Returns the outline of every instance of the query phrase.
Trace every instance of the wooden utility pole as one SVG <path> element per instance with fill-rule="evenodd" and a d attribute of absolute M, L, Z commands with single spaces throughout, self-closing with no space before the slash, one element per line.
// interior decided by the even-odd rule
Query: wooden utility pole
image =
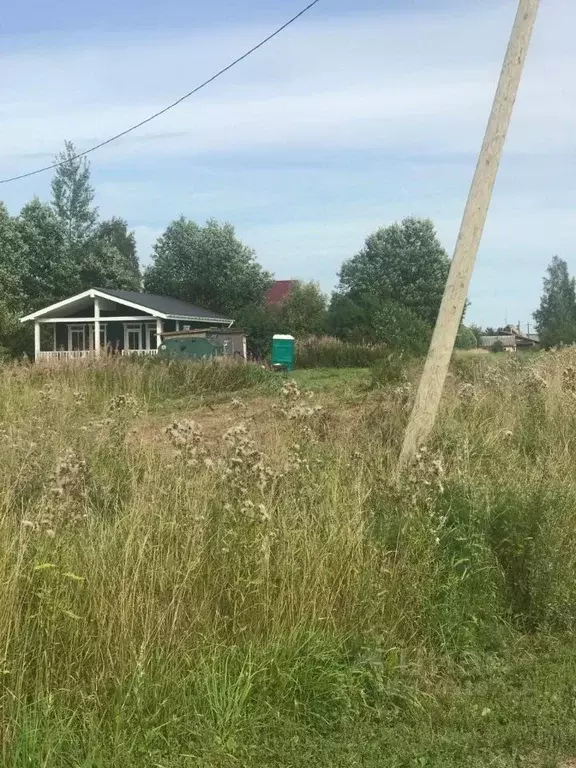
<path fill-rule="evenodd" d="M 400 468 L 412 459 L 417 449 L 425 443 L 433 427 L 442 393 L 457 333 L 461 320 L 477 253 L 486 219 L 499 164 L 509 125 L 540 0 L 519 0 L 519 5 L 501 72 L 491 112 L 466 205 L 441 305 L 414 405 L 406 431 L 400 458 Z"/>

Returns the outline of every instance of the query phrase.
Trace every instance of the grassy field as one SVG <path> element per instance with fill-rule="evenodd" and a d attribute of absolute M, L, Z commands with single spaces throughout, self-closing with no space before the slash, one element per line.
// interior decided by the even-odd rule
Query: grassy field
<path fill-rule="evenodd" d="M 418 371 L 343 369 L 310 369 L 285 379 L 254 367 L 111 360 L 56 368 L 5 365 L 0 372 L 0 765 L 12 768 L 88 768 L 280 766 L 404 767 L 413 766 L 569 766 L 576 755 L 576 424 L 576 351 L 569 349 L 526 358 L 466 356 L 455 358 L 436 435 L 405 475 L 397 476 L 395 465 Z"/>

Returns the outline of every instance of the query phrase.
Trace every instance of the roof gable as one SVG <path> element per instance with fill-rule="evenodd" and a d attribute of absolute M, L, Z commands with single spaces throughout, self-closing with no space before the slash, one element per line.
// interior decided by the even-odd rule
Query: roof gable
<path fill-rule="evenodd" d="M 232 324 L 233 320 L 222 316 L 207 309 L 201 308 L 175 298 L 151 294 L 111 289 L 92 288 L 61 301 L 43 308 L 22 318 L 21 322 L 65 314 L 65 309 L 80 306 L 90 299 L 97 297 L 144 312 L 154 317 L 165 319 L 176 319 L 206 322 L 213 322 L 219 324 Z"/>

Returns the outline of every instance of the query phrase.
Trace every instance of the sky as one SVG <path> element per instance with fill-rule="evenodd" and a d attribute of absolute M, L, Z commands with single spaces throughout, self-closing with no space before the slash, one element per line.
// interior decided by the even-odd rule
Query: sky
<path fill-rule="evenodd" d="M 101 217 L 122 216 L 136 233 L 141 262 L 149 263 L 153 243 L 173 218 L 183 215 L 200 222 L 212 217 L 233 223 L 240 239 L 255 250 L 258 260 L 279 279 L 317 280 L 328 293 L 335 287 L 341 262 L 358 252 L 369 232 L 410 215 L 432 218 L 444 247 L 452 253 L 517 4 L 512 0 L 323 0 L 317 6 L 272 42 L 197 95 L 136 132 L 90 156 L 92 176 Z M 68 138 L 82 150 L 138 121 L 182 95 L 264 37 L 304 6 L 306 0 L 162 0 L 99 0 L 95 2 L 26 0 L 4 6 L 0 21 L 0 178 L 22 173 L 49 163 Z M 576 11 L 574 0 L 544 0 L 541 7 L 470 290 L 467 321 L 493 326 L 520 321 L 524 328 L 538 304 L 545 268 L 556 253 L 576 272 L 576 49 L 573 45 Z M 33 196 L 50 199 L 50 172 L 0 187 L 0 197 L 14 214 Z"/>

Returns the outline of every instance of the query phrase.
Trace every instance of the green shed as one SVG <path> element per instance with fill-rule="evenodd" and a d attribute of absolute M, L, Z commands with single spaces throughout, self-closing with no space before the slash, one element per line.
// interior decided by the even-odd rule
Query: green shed
<path fill-rule="evenodd" d="M 175 336 L 173 337 L 165 338 L 158 351 L 159 355 L 165 357 L 194 358 L 199 359 L 215 357 L 223 355 L 223 346 L 219 344 L 201 337 L 187 336 Z"/>
<path fill-rule="evenodd" d="M 273 366 L 281 367 L 291 371 L 294 369 L 295 359 L 295 340 L 292 335 L 277 334 L 273 336 L 272 345 L 272 351 L 271 362 Z"/>

